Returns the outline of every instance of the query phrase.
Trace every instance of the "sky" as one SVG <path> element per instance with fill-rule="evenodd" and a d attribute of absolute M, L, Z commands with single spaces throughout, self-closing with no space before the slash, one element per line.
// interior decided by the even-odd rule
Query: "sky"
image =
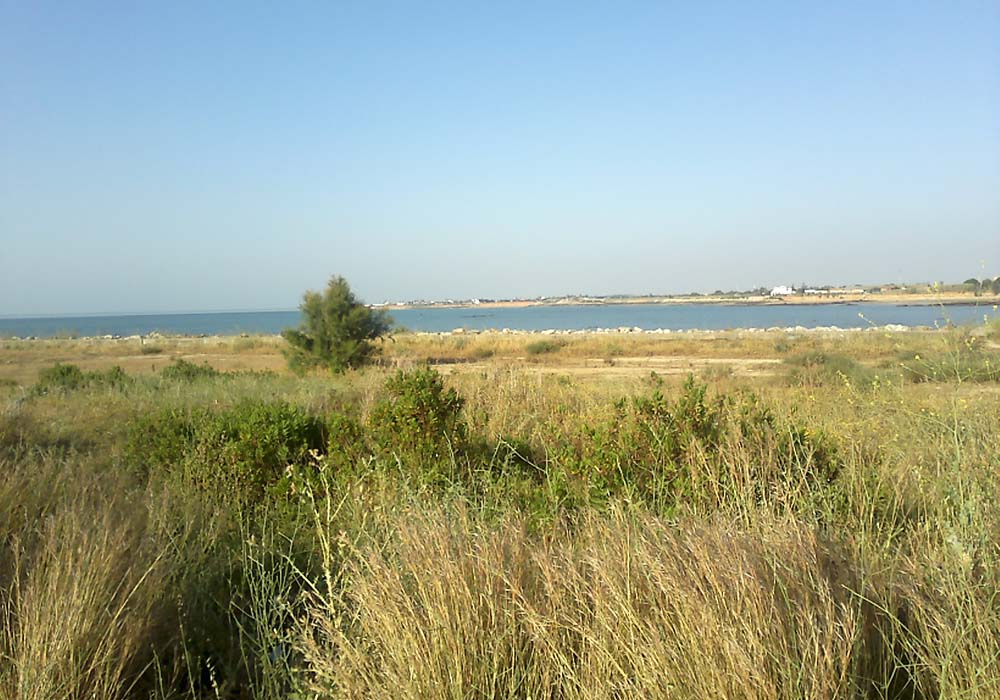
<path fill-rule="evenodd" d="M 344 275 L 364 300 L 531 297 L 535 295 L 705 292 L 776 285 L 946 281 L 1000 274 L 1000 2 L 933 2 L 408 2 L 63 2 L 0 0 L 0 315 L 295 308 L 306 289 L 321 289 L 332 274 Z"/>

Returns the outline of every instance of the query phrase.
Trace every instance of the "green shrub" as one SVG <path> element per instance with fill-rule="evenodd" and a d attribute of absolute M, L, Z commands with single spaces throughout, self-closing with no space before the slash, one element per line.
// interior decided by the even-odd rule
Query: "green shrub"
<path fill-rule="evenodd" d="M 353 417 L 341 412 L 336 412 L 327 417 L 326 427 L 328 436 L 326 458 L 326 464 L 337 473 L 344 471 L 354 472 L 371 454 L 366 433 L 363 425 Z"/>
<path fill-rule="evenodd" d="M 88 375 L 78 365 L 57 363 L 53 367 L 42 370 L 39 375 L 35 388 L 36 393 L 46 393 L 50 391 L 59 391 L 66 392 L 83 388 L 88 382 Z"/>
<path fill-rule="evenodd" d="M 845 356 L 819 352 L 810 352 L 787 359 L 785 363 L 792 367 L 788 378 L 792 384 L 806 386 L 841 386 L 848 385 L 858 388 L 867 388 L 872 386 L 875 380 L 875 374 L 872 370 Z"/>
<path fill-rule="evenodd" d="M 322 421 L 301 409 L 282 402 L 266 403 L 247 401 L 218 414 L 202 408 L 188 412 L 167 410 L 139 418 L 130 426 L 126 452 L 132 463 L 182 475 L 185 481 L 208 491 L 243 501 L 259 501 L 272 488 L 281 483 L 289 465 L 313 467 L 312 453 L 320 456 L 326 449 L 326 427 Z"/>
<path fill-rule="evenodd" d="M 159 346 L 147 345 L 142 345 L 140 349 L 140 353 L 144 355 L 149 355 L 160 354 L 164 352 L 163 348 Z"/>
<path fill-rule="evenodd" d="M 211 415 L 204 409 L 179 410 L 171 408 L 140 415 L 131 422 L 128 428 L 126 443 L 126 457 L 133 465 L 147 469 L 153 467 L 171 467 L 179 464 L 186 459 L 193 448 L 198 427 L 211 420 Z"/>
<path fill-rule="evenodd" d="M 175 381 L 189 382 L 204 378 L 218 377 L 220 372 L 207 364 L 198 365 L 183 359 L 176 359 L 173 363 L 162 370 L 160 375 L 163 379 Z"/>
<path fill-rule="evenodd" d="M 451 388 L 445 389 L 440 373 L 426 367 L 406 372 L 400 371 L 388 380 L 385 386 L 386 396 L 376 404 L 369 416 L 368 425 L 375 446 L 382 455 L 398 457 L 404 464 L 420 470 L 436 471 L 467 447 L 467 427 L 460 413 L 465 401 Z"/>
<path fill-rule="evenodd" d="M 683 501 L 704 502 L 715 506 L 732 499 L 765 500 L 771 491 L 791 483 L 828 484 L 836 477 L 840 464 L 835 446 L 820 433 L 780 420 L 752 393 L 708 397 L 706 386 L 689 377 L 677 399 L 671 400 L 658 388 L 649 395 L 620 401 L 612 418 L 585 429 L 558 452 L 557 459 L 570 471 L 589 480 L 596 499 L 624 494 L 668 510 Z"/>
<path fill-rule="evenodd" d="M 260 499 L 269 487 L 280 481 L 289 465 L 310 465 L 310 450 L 320 451 L 325 449 L 325 428 L 322 421 L 295 407 L 283 402 L 266 403 L 246 402 L 216 416 L 197 429 L 197 441 L 188 475 L 208 488 L 222 487 L 240 498 Z"/>
<path fill-rule="evenodd" d="M 128 375 L 121 367 L 116 365 L 102 372 L 94 372 L 90 373 L 93 382 L 97 385 L 120 389 L 134 382 L 134 378 Z"/>
<path fill-rule="evenodd" d="M 521 477 L 527 477 L 532 480 L 537 481 L 545 476 L 544 463 L 544 455 L 537 454 L 535 448 L 527 441 L 513 436 L 504 436 L 492 443 L 484 442 L 481 451 L 483 462 L 489 469 L 484 471 L 490 478 Z"/>
<path fill-rule="evenodd" d="M 52 367 L 41 371 L 37 382 L 32 391 L 36 396 L 53 392 L 65 393 L 86 388 L 104 387 L 108 388 L 121 389 L 133 382 L 133 378 L 129 377 L 120 366 L 114 366 L 104 371 L 84 372 L 78 365 L 57 363 Z"/>
<path fill-rule="evenodd" d="M 526 352 L 531 356 L 553 353 L 558 351 L 562 348 L 563 343 L 552 340 L 544 339 L 529 343 L 525 348 Z"/>
<path fill-rule="evenodd" d="M 371 309 L 358 300 L 343 277 L 333 276 L 323 294 L 307 290 L 300 307 L 304 319 L 298 328 L 284 330 L 281 335 L 287 343 L 285 352 L 290 368 L 299 373 L 315 367 L 325 367 L 335 374 L 367 364 L 377 355 L 378 347 L 372 342 L 388 333 L 392 319 L 382 310 Z"/>

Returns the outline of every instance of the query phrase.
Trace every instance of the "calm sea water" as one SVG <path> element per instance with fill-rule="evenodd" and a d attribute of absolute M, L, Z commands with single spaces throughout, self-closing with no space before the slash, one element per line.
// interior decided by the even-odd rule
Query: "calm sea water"
<path fill-rule="evenodd" d="M 993 305 L 913 306 L 867 303 L 850 304 L 767 306 L 728 305 L 663 305 L 659 304 L 550 306 L 519 308 L 442 308 L 398 310 L 391 314 L 398 325 L 414 331 L 448 331 L 458 328 L 470 330 L 502 329 L 523 330 L 581 330 L 602 328 L 637 327 L 647 330 L 661 329 L 678 330 L 699 329 L 712 330 L 801 326 L 809 328 L 834 326 L 848 328 L 893 324 L 912 326 L 979 323 L 984 317 L 997 318 Z M 300 323 L 299 311 L 16 318 L 0 318 L 0 337 L 26 337 L 132 335 L 152 333 L 192 335 L 272 334 Z"/>

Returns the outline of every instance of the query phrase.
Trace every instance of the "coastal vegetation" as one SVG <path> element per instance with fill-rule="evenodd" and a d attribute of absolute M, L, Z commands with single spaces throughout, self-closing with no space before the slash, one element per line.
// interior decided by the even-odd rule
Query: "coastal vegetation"
<path fill-rule="evenodd" d="M 287 371 L 279 338 L 161 338 L 157 354 L 144 354 L 135 341 L 5 341 L 0 350 L 0 696 L 14 698 L 741 698 L 995 698 L 1000 690 L 1000 504 L 996 469 L 1000 462 L 1000 329 L 995 324 L 935 331 L 417 335 L 371 341 L 373 364 L 332 374 L 323 362 L 297 376 Z"/>
<path fill-rule="evenodd" d="M 324 367 L 335 373 L 362 366 L 371 359 L 376 347 L 373 342 L 388 332 L 392 320 L 383 311 L 371 309 L 358 300 L 343 277 L 333 276 L 323 293 L 306 291 L 300 309 L 304 318 L 299 328 L 285 330 L 281 335 L 287 343 L 286 354 L 291 370 L 301 373 L 316 367 Z"/>

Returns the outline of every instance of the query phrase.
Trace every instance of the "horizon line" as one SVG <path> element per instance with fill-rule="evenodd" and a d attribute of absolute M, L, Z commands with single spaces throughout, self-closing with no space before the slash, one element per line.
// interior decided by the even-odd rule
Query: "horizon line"
<path fill-rule="evenodd" d="M 474 296 L 463 298 L 435 299 L 412 299 L 361 303 L 369 307 L 379 308 L 387 306 L 421 304 L 457 304 L 485 299 L 493 301 L 501 300 L 514 302 L 553 299 L 587 298 L 592 299 L 623 298 L 679 298 L 695 296 L 713 296 L 720 289 L 712 292 L 656 293 L 633 293 L 621 292 L 600 294 L 576 293 L 508 297 Z M 0 320 L 17 320 L 55 318 L 97 318 L 146 316 L 263 313 L 287 313 L 300 311 L 300 307 L 266 307 L 262 308 L 230 308 L 226 309 L 117 311 L 26 313 L 0 314 Z M 805 286 L 814 289 L 829 288 L 891 286 L 905 287 L 915 285 L 927 285 L 933 288 L 937 284 L 948 286 L 960 286 L 962 282 L 912 282 L 906 283 L 888 282 L 875 284 L 858 282 L 849 284 Z M 757 289 L 766 289 L 768 285 L 762 285 L 749 290 L 738 290 L 723 291 L 722 294 L 745 294 Z"/>

